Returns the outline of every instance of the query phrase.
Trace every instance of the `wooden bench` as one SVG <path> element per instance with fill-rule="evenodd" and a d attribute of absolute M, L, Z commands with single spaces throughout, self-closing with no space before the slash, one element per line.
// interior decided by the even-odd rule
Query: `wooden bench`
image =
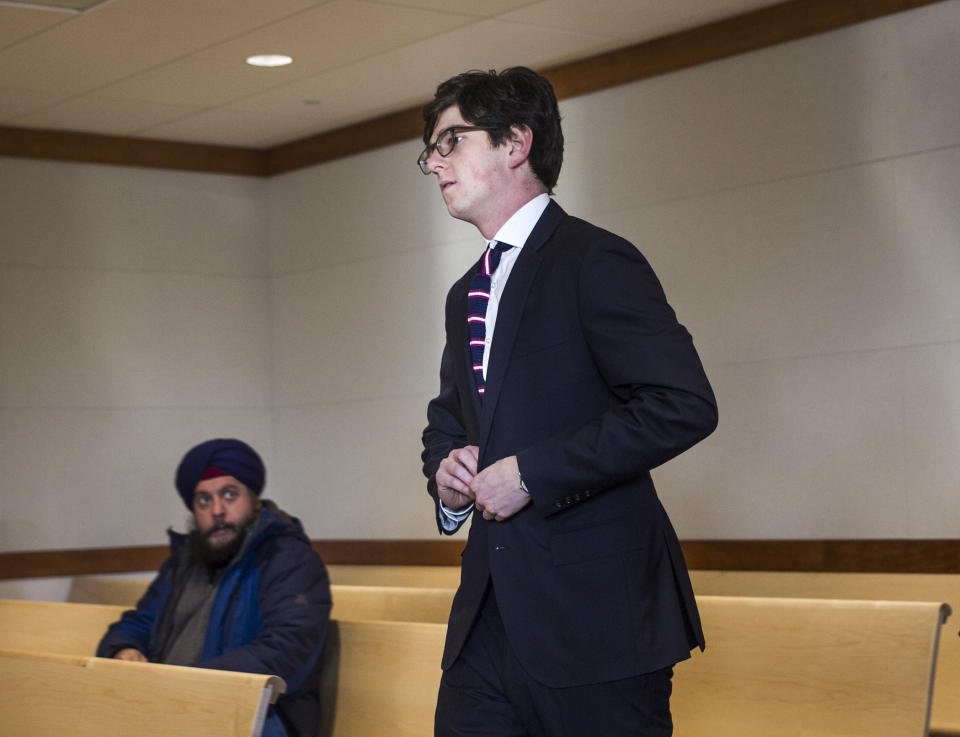
<path fill-rule="evenodd" d="M 708 641 L 708 651 L 676 666 L 673 708 L 678 736 L 713 737 L 732 735 L 847 737 L 854 735 L 923 735 L 928 716 L 933 667 L 940 626 L 949 608 L 937 603 L 895 602 L 700 596 L 699 601 Z M 446 626 L 438 623 L 332 620 L 323 674 L 324 705 L 321 737 L 356 737 L 382 734 L 419 736 L 431 732 Z M 57 648 L 74 652 L 96 641 L 124 607 L 0 601 L 0 648 L 13 641 L 44 649 Z"/>
<path fill-rule="evenodd" d="M 0 600 L 0 648 L 12 650 L 23 650 L 82 656 L 91 656 L 95 654 L 98 643 L 106 632 L 109 625 L 118 620 L 127 607 L 119 606 L 9 600 Z"/>
<path fill-rule="evenodd" d="M 129 609 L 135 606 L 147 589 L 152 579 L 148 578 L 124 578 L 108 576 L 81 576 L 72 578 L 66 601 L 74 603 L 121 605 Z"/>
<path fill-rule="evenodd" d="M 904 601 L 936 601 L 948 603 L 954 611 L 960 611 L 960 574 L 847 573 L 692 570 L 690 575 L 698 599 L 704 595 L 849 599 Z M 952 624 L 944 630 L 939 644 L 931 720 L 931 735 L 960 737 L 960 638 L 957 625 Z"/>
<path fill-rule="evenodd" d="M 334 564 L 327 566 L 332 584 L 379 586 L 403 586 L 437 588 L 458 588 L 460 583 L 460 566 L 396 565 L 371 565 Z"/>
<path fill-rule="evenodd" d="M 459 568 L 440 566 L 342 565 L 328 566 L 332 586 L 373 586 L 395 588 L 411 588 L 456 589 L 459 585 Z M 72 579 L 67 597 L 68 601 L 78 603 L 116 604 L 133 607 L 146 590 L 151 579 L 107 576 L 79 576 Z"/>
<path fill-rule="evenodd" d="M 369 620 L 415 622 L 447 624 L 455 589 L 439 588 L 333 585 L 331 589 L 333 604 L 332 616 L 340 620 Z"/>
<path fill-rule="evenodd" d="M 322 679 L 322 723 L 317 737 L 422 737 L 433 733 L 433 720 L 441 672 L 440 665 L 446 629 L 446 625 L 430 623 L 331 620 Z"/>
<path fill-rule="evenodd" d="M 672 706 L 677 737 L 738 737 L 760 735 L 767 737 L 861 737 L 922 737 L 927 734 L 935 657 L 941 626 L 950 608 L 937 602 L 897 602 L 697 596 L 707 640 L 707 650 L 676 666 Z"/>
<path fill-rule="evenodd" d="M 2 649 L 0 653 L 0 735 L 7 737 L 104 737 L 134 735 L 138 737 L 167 737 L 172 734 L 197 737 L 257 737 L 261 732 L 267 708 L 286 687 L 278 677 L 95 658 Z"/>
<path fill-rule="evenodd" d="M 449 616 L 455 589 L 404 586 L 344 585 L 332 584 L 331 591 L 333 602 L 332 616 L 344 620 L 383 620 L 428 622 L 445 624 Z M 92 578 L 80 579 L 71 587 L 71 602 L 94 602 L 98 604 L 123 605 L 127 608 L 133 607 L 146 588 L 148 582 L 132 579 Z"/>

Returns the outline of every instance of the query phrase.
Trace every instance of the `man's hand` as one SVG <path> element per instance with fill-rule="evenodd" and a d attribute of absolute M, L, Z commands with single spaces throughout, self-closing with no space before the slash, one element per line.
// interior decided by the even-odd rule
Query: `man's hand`
<path fill-rule="evenodd" d="M 147 662 L 147 658 L 138 650 L 134 648 L 125 648 L 115 653 L 113 657 L 117 659 L 135 662 Z"/>
<path fill-rule="evenodd" d="M 482 512 L 484 519 L 502 521 L 511 517 L 531 502 L 531 497 L 520 488 L 520 476 L 516 456 L 509 456 L 498 461 L 474 476 L 469 488 L 473 495 L 476 508 Z"/>
<path fill-rule="evenodd" d="M 470 482 L 476 477 L 479 452 L 479 448 L 475 446 L 468 446 L 451 451 L 441 462 L 436 473 L 436 479 L 439 497 L 446 508 L 452 511 L 457 511 L 474 502 L 474 494 L 470 487 Z"/>

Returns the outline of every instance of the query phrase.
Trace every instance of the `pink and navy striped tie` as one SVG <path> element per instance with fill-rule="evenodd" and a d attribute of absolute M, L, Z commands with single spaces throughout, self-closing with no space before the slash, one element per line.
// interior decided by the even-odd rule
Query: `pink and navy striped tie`
<path fill-rule="evenodd" d="M 484 393 L 485 383 L 483 371 L 483 361 L 486 333 L 486 314 L 491 288 L 491 276 L 496 270 L 502 254 L 513 246 L 498 242 L 494 248 L 488 247 L 480 261 L 480 268 L 471 279 L 468 295 L 467 318 L 470 345 L 473 368 L 477 389 L 481 399 Z"/>

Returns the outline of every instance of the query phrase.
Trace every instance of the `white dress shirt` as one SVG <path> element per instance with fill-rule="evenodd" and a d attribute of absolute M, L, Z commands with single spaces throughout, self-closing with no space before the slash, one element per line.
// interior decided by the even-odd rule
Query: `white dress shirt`
<path fill-rule="evenodd" d="M 496 269 L 491 276 L 490 297 L 486 308 L 484 351 L 483 356 L 483 377 L 486 378 L 500 300 L 510 275 L 523 246 L 548 205 L 551 197 L 544 193 L 532 199 L 513 214 L 497 232 L 492 240 L 486 242 L 486 248 L 497 242 L 509 244 L 514 247 L 504 252 Z M 454 511 L 447 509 L 441 500 L 438 515 L 443 528 L 448 531 L 454 530 L 459 522 L 473 512 L 472 504 L 460 510 Z"/>

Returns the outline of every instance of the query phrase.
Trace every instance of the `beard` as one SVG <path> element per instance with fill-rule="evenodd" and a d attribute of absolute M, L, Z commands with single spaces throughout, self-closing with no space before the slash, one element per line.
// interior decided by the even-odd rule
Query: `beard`
<path fill-rule="evenodd" d="M 195 519 L 191 519 L 188 535 L 189 547 L 192 559 L 210 568 L 221 568 L 232 560 L 242 547 L 251 529 L 259 518 L 259 511 L 255 511 L 242 519 L 237 523 L 219 523 L 204 532 L 197 527 Z M 210 538 L 216 533 L 223 530 L 231 530 L 235 533 L 231 539 L 222 544 L 213 543 Z"/>

